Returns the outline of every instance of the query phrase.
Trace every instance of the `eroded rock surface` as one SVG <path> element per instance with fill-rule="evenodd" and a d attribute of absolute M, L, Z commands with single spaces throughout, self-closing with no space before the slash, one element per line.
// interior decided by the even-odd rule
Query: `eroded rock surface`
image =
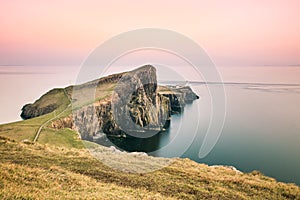
<path fill-rule="evenodd" d="M 170 125 L 171 115 L 179 113 L 183 110 L 185 104 L 190 103 L 199 97 L 193 92 L 189 86 L 157 86 L 156 69 L 149 64 L 131 71 L 118 74 L 112 75 L 77 86 L 72 86 L 64 89 L 65 93 L 74 102 L 79 104 L 73 107 L 73 111 L 71 115 L 54 120 L 50 126 L 57 129 L 64 128 L 70 128 L 74 129 L 80 133 L 82 139 L 92 140 L 95 135 L 102 133 L 113 135 L 136 134 L 140 136 L 156 133 L 168 129 Z M 26 118 L 30 118 L 42 115 L 53 111 L 56 108 L 44 103 L 43 108 L 39 108 L 38 101 L 33 104 L 23 106 L 23 114 Z M 90 92 L 95 92 L 95 98 L 91 100 L 83 98 Z"/>

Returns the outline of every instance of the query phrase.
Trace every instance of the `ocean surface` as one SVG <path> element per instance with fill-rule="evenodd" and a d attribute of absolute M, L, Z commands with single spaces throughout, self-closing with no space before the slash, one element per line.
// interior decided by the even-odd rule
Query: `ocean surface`
<path fill-rule="evenodd" d="M 218 69 L 223 78 L 223 83 L 205 83 L 196 81 L 185 83 L 190 85 L 201 98 L 185 106 L 184 111 L 180 114 L 172 116 L 171 127 L 168 131 L 147 139 L 129 139 L 123 140 L 111 139 L 117 146 L 128 151 L 144 151 L 156 156 L 171 157 L 186 157 L 196 161 L 210 165 L 228 165 L 236 167 L 240 171 L 247 172 L 258 170 L 264 174 L 275 178 L 280 181 L 287 182 L 292 182 L 300 185 L 300 67 L 278 66 L 274 67 L 258 66 L 254 67 L 222 67 Z M 42 94 L 55 87 L 63 87 L 75 83 L 76 77 L 79 71 L 79 67 L 38 67 L 2 66 L 0 70 L 0 86 L 1 96 L 0 104 L 1 110 L 0 123 L 5 123 L 20 120 L 19 116 L 23 105 L 39 98 Z M 208 84 L 212 87 L 224 87 L 226 96 L 226 116 L 224 126 L 215 146 L 205 158 L 199 158 L 199 152 L 209 125 L 211 114 L 211 97 L 208 91 Z M 160 82 L 164 84 L 170 84 L 175 82 Z"/>

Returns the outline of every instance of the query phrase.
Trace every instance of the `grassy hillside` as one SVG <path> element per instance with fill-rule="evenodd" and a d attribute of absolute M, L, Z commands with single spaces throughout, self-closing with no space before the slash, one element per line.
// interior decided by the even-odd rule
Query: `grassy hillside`
<path fill-rule="evenodd" d="M 18 141 L 26 140 L 33 141 L 39 128 L 43 126 L 42 128 L 46 128 L 47 126 L 52 120 L 69 115 L 71 112 L 70 100 L 68 95 L 65 89 L 58 88 L 60 89 L 54 89 L 48 92 L 39 98 L 34 104 L 34 108 L 41 108 L 45 107 L 49 105 L 55 105 L 56 109 L 49 113 L 34 118 L 16 122 L 5 124 L 0 125 L 0 136 L 6 136 L 15 140 Z"/>
<path fill-rule="evenodd" d="M 292 184 L 278 183 L 274 179 L 264 176 L 258 172 L 254 172 L 247 174 L 241 173 L 226 167 L 209 167 L 206 165 L 196 163 L 188 159 L 173 159 L 171 165 L 154 172 L 142 174 L 140 173 L 127 173 L 115 170 L 103 164 L 90 155 L 86 149 L 67 148 L 63 146 L 58 146 L 35 144 L 27 144 L 16 142 L 1 136 L 0 141 L 0 199 L 7 199 L 123 199 L 233 199 L 300 199 L 300 188 Z M 120 164 L 131 159 L 135 159 L 136 155 L 126 153 L 118 155 L 121 157 L 116 159 L 116 154 L 112 152 L 109 148 L 98 146 L 101 150 L 102 155 L 112 159 Z M 146 156 L 144 161 L 149 163 L 170 161 L 170 159 L 156 158 Z"/>
<path fill-rule="evenodd" d="M 39 129 L 41 128 L 40 135 L 39 133 L 38 143 L 43 144 L 49 144 L 68 147 L 82 148 L 83 146 L 81 141 L 77 139 L 79 134 L 73 130 L 69 129 L 60 129 L 58 130 L 49 128 L 48 126 L 52 121 L 62 117 L 67 116 L 71 113 L 71 108 L 66 105 L 61 107 L 53 112 L 34 118 L 22 121 L 15 122 L 7 124 L 0 125 L 0 136 L 7 137 L 16 141 L 20 142 L 25 140 L 30 142 L 34 142 L 33 141 Z"/>

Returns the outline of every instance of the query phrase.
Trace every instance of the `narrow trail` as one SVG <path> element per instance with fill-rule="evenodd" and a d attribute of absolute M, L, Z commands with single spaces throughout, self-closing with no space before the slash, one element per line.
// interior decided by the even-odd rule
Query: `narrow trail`
<path fill-rule="evenodd" d="M 51 118 L 42 124 L 40 126 L 38 130 L 35 135 L 33 142 L 33 143 L 37 142 L 38 139 L 42 130 L 47 124 L 55 119 L 56 119 L 62 115 L 63 113 L 67 111 L 70 106 L 71 108 L 72 103 L 71 105 L 71 101 L 64 88 L 64 92 L 66 96 L 69 100 L 70 102 L 66 108 L 57 115 Z"/>

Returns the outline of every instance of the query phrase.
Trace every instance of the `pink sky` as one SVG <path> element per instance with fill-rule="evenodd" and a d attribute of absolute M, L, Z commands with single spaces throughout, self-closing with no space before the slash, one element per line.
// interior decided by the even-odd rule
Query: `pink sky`
<path fill-rule="evenodd" d="M 213 1 L 209 0 L 201 1 L 107 1 L 68 1 L 7 0 L 1 1 L 0 10 L 0 65 L 79 65 L 87 57 L 90 52 L 105 40 L 122 32 L 140 28 L 150 27 L 170 29 L 186 35 L 195 41 L 205 49 L 217 65 L 291 65 L 300 64 L 300 1 L 294 0 L 272 0 L 266 1 L 262 0 L 246 1 L 241 0 Z"/>

